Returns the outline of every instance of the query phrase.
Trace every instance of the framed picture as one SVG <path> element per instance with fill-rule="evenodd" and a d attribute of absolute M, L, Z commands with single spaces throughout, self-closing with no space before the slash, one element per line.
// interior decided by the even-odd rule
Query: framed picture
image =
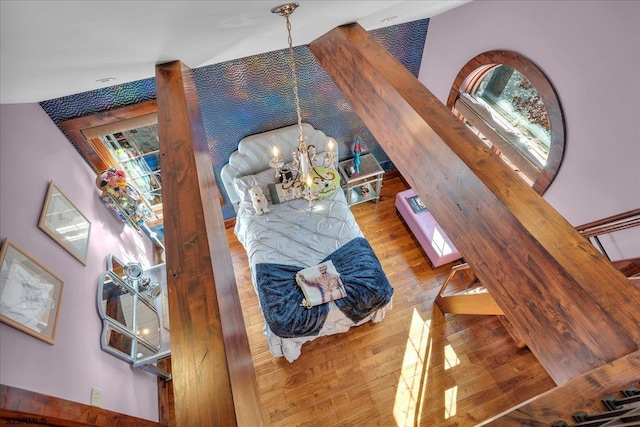
<path fill-rule="evenodd" d="M 85 265 L 88 249 L 91 224 L 88 220 L 62 192 L 55 185 L 52 180 L 49 185 L 43 208 L 38 226 L 47 234 L 78 260 Z"/>
<path fill-rule="evenodd" d="M 64 281 L 25 252 L 8 239 L 5 239 L 0 252 L 0 321 L 50 344 L 55 344 L 57 321 L 60 308 Z"/>

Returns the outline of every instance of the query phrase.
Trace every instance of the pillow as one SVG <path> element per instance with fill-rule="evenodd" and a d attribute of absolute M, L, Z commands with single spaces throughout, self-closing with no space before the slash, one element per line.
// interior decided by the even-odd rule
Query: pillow
<path fill-rule="evenodd" d="M 311 177 L 313 182 L 312 186 L 313 192 L 317 195 L 317 199 L 320 200 L 334 193 L 336 189 L 340 187 L 340 176 L 336 169 L 328 167 L 317 167 L 311 171 Z M 286 189 L 281 183 L 268 184 L 269 189 L 270 203 L 277 204 L 303 197 L 305 184 L 301 186 L 299 183 Z M 323 179 L 324 176 L 328 179 Z"/>
<path fill-rule="evenodd" d="M 248 175 L 234 178 L 233 183 L 234 188 L 238 195 L 241 201 L 246 201 L 251 202 L 251 198 L 249 192 L 250 189 L 256 186 L 260 186 L 263 190 L 263 192 L 269 199 L 269 190 L 268 185 L 277 182 L 275 170 L 271 168 L 252 175 Z"/>
<path fill-rule="evenodd" d="M 296 199 L 302 198 L 302 192 L 301 187 L 299 182 L 297 182 L 292 185 L 290 183 L 288 188 L 284 189 L 282 183 L 268 184 L 271 201 L 272 204 L 277 204 Z"/>
<path fill-rule="evenodd" d="M 304 298 L 301 305 L 309 309 L 315 306 L 339 299 L 346 296 L 346 291 L 343 283 L 332 261 L 328 260 L 318 265 L 301 270 L 296 273 L 296 282 L 303 292 Z"/>
<path fill-rule="evenodd" d="M 312 188 L 314 193 L 318 195 L 318 199 L 320 200 L 334 193 L 340 186 L 340 175 L 336 169 L 329 167 L 317 167 L 311 171 L 311 176 L 313 181 Z M 322 177 L 326 177 L 328 179 L 323 179 Z"/>

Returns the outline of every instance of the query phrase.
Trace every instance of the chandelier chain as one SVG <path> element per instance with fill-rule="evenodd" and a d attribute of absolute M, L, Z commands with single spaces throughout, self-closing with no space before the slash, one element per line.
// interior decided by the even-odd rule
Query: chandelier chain
<path fill-rule="evenodd" d="M 289 15 L 285 15 L 287 32 L 288 34 L 288 41 L 290 57 L 290 67 L 292 71 L 293 83 L 293 87 L 296 109 L 299 131 L 299 140 L 302 141 L 304 140 L 302 125 L 302 115 L 300 105 L 298 88 L 297 73 L 295 62 L 295 57 L 293 47 L 292 37 L 291 32 L 291 24 L 289 19 Z"/>

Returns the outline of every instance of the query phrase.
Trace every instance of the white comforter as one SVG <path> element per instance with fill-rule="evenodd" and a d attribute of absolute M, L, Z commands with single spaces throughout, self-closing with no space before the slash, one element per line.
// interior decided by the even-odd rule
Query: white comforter
<path fill-rule="evenodd" d="M 275 205 L 269 204 L 270 212 L 258 216 L 253 209 L 251 202 L 240 202 L 236 219 L 235 234 L 246 249 L 248 255 L 254 287 L 256 286 L 255 275 L 255 265 L 259 263 L 272 263 L 310 267 L 318 264 L 327 256 L 356 237 L 364 237 L 351 212 L 342 191 L 337 191 L 322 201 L 316 201 L 310 209 L 306 200 L 299 199 Z M 270 351 L 276 357 L 285 357 L 290 363 L 300 356 L 302 344 L 321 336 L 345 332 L 351 327 L 369 321 L 380 322 L 391 307 L 391 303 L 357 324 L 346 317 L 331 301 L 331 311 L 319 335 L 310 337 L 290 338 L 282 338 L 272 333 L 266 323 L 264 328 Z"/>

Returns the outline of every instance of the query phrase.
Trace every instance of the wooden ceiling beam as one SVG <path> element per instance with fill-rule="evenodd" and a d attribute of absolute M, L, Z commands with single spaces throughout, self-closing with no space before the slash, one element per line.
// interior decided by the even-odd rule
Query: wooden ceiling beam
<path fill-rule="evenodd" d="M 219 196 L 205 134 L 192 71 L 178 61 L 156 65 L 158 116 L 162 177 L 167 276 L 171 325 L 171 363 L 176 422 L 178 426 L 263 426 L 259 394 L 224 225 Z"/>
<path fill-rule="evenodd" d="M 414 76 L 356 22 L 337 28 L 310 43 L 309 48 L 407 181 L 425 202 L 434 216 L 544 367 L 557 384 L 562 384 L 575 377 L 637 350 L 640 342 L 640 292 L 556 211 L 482 144 L 478 144 L 474 134 Z"/>

